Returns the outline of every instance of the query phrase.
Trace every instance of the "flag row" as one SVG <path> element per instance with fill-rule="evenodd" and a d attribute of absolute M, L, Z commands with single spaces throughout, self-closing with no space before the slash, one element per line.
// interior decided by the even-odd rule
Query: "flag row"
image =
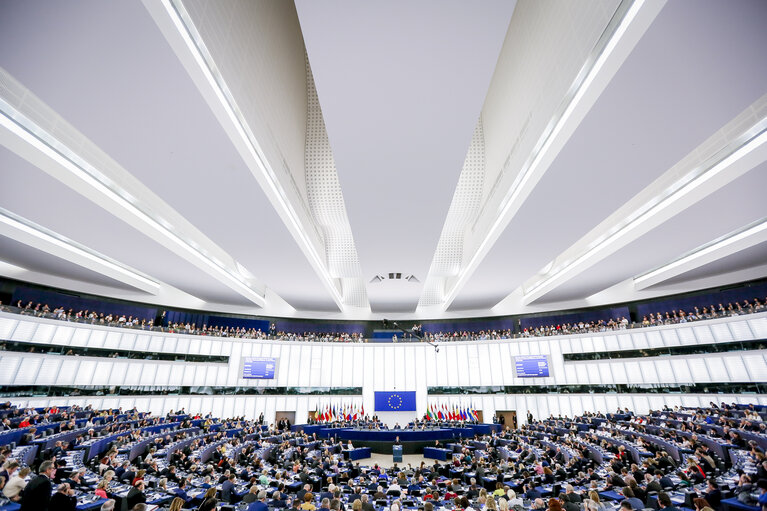
<path fill-rule="evenodd" d="M 364 405 L 359 406 L 350 404 L 326 404 L 324 405 L 318 405 L 315 410 L 315 420 L 319 422 L 350 421 L 362 420 L 365 416 Z"/>
<path fill-rule="evenodd" d="M 460 407 L 456 405 L 450 407 L 445 404 L 440 405 L 432 404 L 427 407 L 425 418 L 431 421 L 445 420 L 458 421 L 475 421 L 479 420 L 479 416 L 476 410 L 472 407 Z"/>

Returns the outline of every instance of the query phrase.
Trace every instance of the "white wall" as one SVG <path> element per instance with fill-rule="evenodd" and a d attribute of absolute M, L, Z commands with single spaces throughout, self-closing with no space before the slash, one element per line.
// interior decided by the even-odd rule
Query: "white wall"
<path fill-rule="evenodd" d="M 564 362 L 563 353 L 572 353 L 701 344 L 767 338 L 767 313 L 695 323 L 606 333 L 499 341 L 445 343 L 439 346 L 439 352 L 427 344 L 345 344 L 246 340 L 166 334 L 78 324 L 0 313 L 0 339 L 50 344 L 174 353 L 230 356 L 228 363 L 196 363 L 47 355 L 0 351 L 0 385 L 115 386 L 337 387 L 362 387 L 362 396 L 191 396 L 125 397 L 103 398 L 162 413 L 185 405 L 187 410 L 257 417 L 262 411 L 269 420 L 277 410 L 295 410 L 297 420 L 304 421 L 309 411 L 324 404 L 363 404 L 368 414 L 373 412 L 375 391 L 417 391 L 418 416 L 425 412 L 427 403 L 457 404 L 482 410 L 488 420 L 496 410 L 516 410 L 522 420 L 529 409 L 537 417 L 560 413 L 570 415 L 588 410 L 613 411 L 620 404 L 641 411 L 667 404 L 698 403 L 724 399 L 718 395 L 610 394 L 569 395 L 565 394 L 427 396 L 427 387 L 532 385 L 733 382 L 767 382 L 767 350 L 615 360 Z M 551 377 L 519 379 L 515 375 L 514 356 L 548 354 Z M 274 380 L 246 380 L 241 378 L 242 357 L 277 357 L 278 363 Z M 733 396 L 745 401 L 762 400 L 763 396 Z M 403 422 L 399 414 L 390 421 Z"/>

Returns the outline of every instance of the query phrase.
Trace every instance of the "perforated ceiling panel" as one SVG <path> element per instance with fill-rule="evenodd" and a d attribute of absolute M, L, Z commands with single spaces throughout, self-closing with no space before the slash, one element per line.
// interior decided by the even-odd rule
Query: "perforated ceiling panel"
<path fill-rule="evenodd" d="M 437 305 L 442 303 L 446 279 L 458 274 L 462 264 L 465 233 L 475 221 L 480 210 L 485 173 L 485 147 L 482 120 L 480 117 L 475 128 L 470 145 L 437 247 L 419 302 L 419 307 Z"/>
<path fill-rule="evenodd" d="M 369 303 L 357 252 L 348 218 L 335 164 L 318 98 L 311 68 L 307 57 L 306 65 L 307 99 L 308 105 L 306 131 L 305 156 L 306 188 L 309 205 L 311 212 L 322 231 L 325 243 L 327 267 L 332 277 L 341 279 L 341 292 L 345 306 L 369 308 Z"/>

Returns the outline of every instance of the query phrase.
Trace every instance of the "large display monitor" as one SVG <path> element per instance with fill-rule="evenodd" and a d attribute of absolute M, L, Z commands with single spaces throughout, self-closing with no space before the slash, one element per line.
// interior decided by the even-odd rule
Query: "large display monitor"
<path fill-rule="evenodd" d="M 274 379 L 275 370 L 276 370 L 277 359 L 273 358 L 244 358 L 243 373 L 243 378 L 248 379 Z"/>
<path fill-rule="evenodd" d="M 524 377 L 549 377 L 549 368 L 547 356 L 543 355 L 532 355 L 530 356 L 519 356 L 515 357 L 516 375 L 521 378 Z"/>

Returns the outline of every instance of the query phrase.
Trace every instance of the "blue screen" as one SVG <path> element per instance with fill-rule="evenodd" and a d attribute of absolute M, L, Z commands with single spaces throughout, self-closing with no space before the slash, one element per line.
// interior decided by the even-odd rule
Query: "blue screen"
<path fill-rule="evenodd" d="M 392 392 L 380 392 L 376 391 L 374 394 L 374 407 L 375 411 L 416 411 L 416 391 Z"/>
<path fill-rule="evenodd" d="M 274 379 L 276 364 L 276 359 L 272 358 L 245 358 L 243 370 L 243 378 L 248 379 Z"/>
<path fill-rule="evenodd" d="M 537 355 L 535 356 L 527 356 L 515 357 L 516 371 L 517 377 L 549 377 L 549 371 L 548 362 L 546 356 Z"/>

